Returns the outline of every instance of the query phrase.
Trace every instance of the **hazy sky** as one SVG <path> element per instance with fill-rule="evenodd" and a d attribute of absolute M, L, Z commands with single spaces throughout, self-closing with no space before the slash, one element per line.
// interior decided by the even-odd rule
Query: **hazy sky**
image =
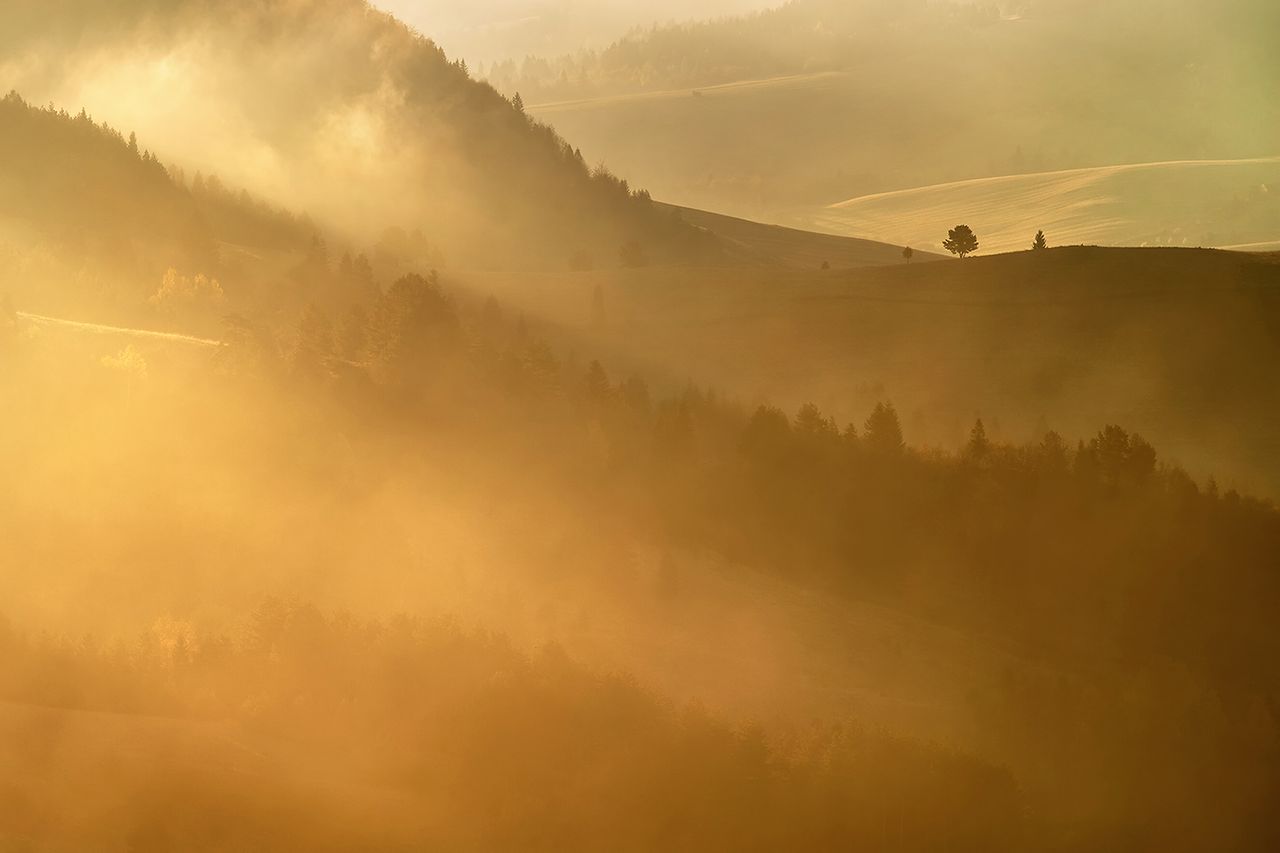
<path fill-rule="evenodd" d="M 438 42 L 452 56 L 459 56 L 473 63 L 530 55 L 552 55 L 572 51 L 581 47 L 607 44 L 634 26 L 660 21 L 701 19 L 780 5 L 780 0 L 580 0 L 487 0 L 478 3 L 461 0 L 373 0 L 374 4 L 391 12 Z"/>

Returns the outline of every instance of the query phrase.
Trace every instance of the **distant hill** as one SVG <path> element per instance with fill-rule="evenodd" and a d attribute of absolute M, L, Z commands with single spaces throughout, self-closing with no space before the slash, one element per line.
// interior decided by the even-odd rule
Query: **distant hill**
<path fill-rule="evenodd" d="M 892 399 L 902 414 L 908 441 L 951 447 L 962 445 L 975 416 L 1008 440 L 1023 440 L 1051 427 L 1065 435 L 1086 434 L 1093 423 L 1116 422 L 1137 430 L 1203 476 L 1212 471 L 1257 492 L 1280 495 L 1280 444 L 1272 425 L 1280 419 L 1280 390 L 1271 374 L 1280 357 L 1280 256 L 1187 249 L 1064 248 L 955 261 L 865 267 L 832 273 L 771 268 L 636 270 L 565 277 L 504 275 L 466 277 L 471 287 L 550 320 L 594 351 L 678 386 L 689 381 L 713 384 L 747 400 L 770 399 L 791 411 L 810 401 L 842 420 L 855 420 L 881 399 Z M 592 291 L 599 286 L 605 323 L 592 324 Z"/>
<path fill-rule="evenodd" d="M 101 3 L 91 0 L 18 0 L 0 7 L 0 46 L 13 61 L 0 66 L 0 89 L 15 88 L 34 101 L 87 109 L 102 120 L 138 131 L 164 159 L 192 171 L 215 164 L 223 178 L 371 240 L 392 226 L 421 231 L 450 261 L 490 265 L 568 267 L 571 256 L 584 252 L 615 259 L 622 245 L 637 241 L 652 258 L 686 258 L 700 251 L 696 233 L 653 210 L 645 193 L 581 157 L 574 148 L 524 113 L 520 105 L 470 77 L 464 63 L 451 61 L 437 46 L 363 0 L 275 0 L 247 5 L 233 0 Z"/>
<path fill-rule="evenodd" d="M 1280 71 L 1270 35 L 1280 29 L 1280 7 L 1268 0 L 1139 0 L 1124 3 L 1066 0 L 995 4 L 861 0 L 797 0 L 760 14 L 638 31 L 604 50 L 497 65 L 486 74 L 502 92 L 521 92 L 534 114 L 552 123 L 592 160 L 602 158 L 667 201 L 761 220 L 806 225 L 794 216 L 852 198 L 955 181 L 1131 163 L 1276 156 L 1280 111 L 1270 91 Z"/>
<path fill-rule="evenodd" d="M 952 223 L 967 222 L 978 232 L 983 251 L 1002 252 L 1028 248 L 1036 231 L 1042 228 L 1056 245 L 1151 245 L 1226 247 L 1258 245 L 1259 249 L 1280 239 L 1280 157 L 1243 160 L 1199 160 L 1123 165 L 978 179 L 863 196 L 798 216 L 811 227 L 877 239 L 905 239 L 921 246 L 938 247 Z"/>
<path fill-rule="evenodd" d="M 826 267 L 833 269 L 901 264 L 908 262 L 903 254 L 904 246 L 770 225 L 689 208 L 671 207 L 686 222 L 714 235 L 722 241 L 722 250 L 726 260 L 801 269 L 817 270 Z M 912 261 L 938 260 L 942 257 L 913 249 Z"/>
<path fill-rule="evenodd" d="M 442 45 L 452 55 L 463 57 L 471 64 L 486 64 L 511 57 L 560 54 L 589 46 L 603 46 L 634 27 L 680 19 L 693 15 L 719 15 L 772 6 L 775 0 L 699 0 L 695 8 L 679 0 L 492 0 L 479 4 L 460 4 L 443 0 L 375 0 L 374 5 L 396 15 Z"/>

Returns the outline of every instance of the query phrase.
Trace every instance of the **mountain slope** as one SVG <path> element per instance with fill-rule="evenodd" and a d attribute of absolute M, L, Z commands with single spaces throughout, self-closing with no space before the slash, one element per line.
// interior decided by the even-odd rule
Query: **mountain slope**
<path fill-rule="evenodd" d="M 233 1 L 101 4 L 89 0 L 19 1 L 0 8 L 0 27 L 10 61 L 0 65 L 0 87 L 18 89 L 35 101 L 80 106 L 118 126 L 134 128 L 168 161 L 194 169 L 214 163 L 224 177 L 370 239 L 392 226 L 421 230 L 451 258 L 495 264 L 535 262 L 563 267 L 575 251 L 615 252 L 630 240 L 644 243 L 654 258 L 697 252 L 696 234 L 652 210 L 645 197 L 602 169 L 592 169 L 565 143 L 487 85 L 471 80 L 462 64 L 450 62 L 438 47 L 361 0 L 274 0 L 249 6 Z"/>
<path fill-rule="evenodd" d="M 0 290 L 31 311 L 69 313 L 96 321 L 137 322 L 161 288 L 168 270 L 175 270 L 174 288 L 203 275 L 206 296 L 233 297 L 237 309 L 249 306 L 251 294 L 262 291 L 268 280 L 279 278 L 306 255 L 319 233 L 313 223 L 228 187 L 215 177 L 196 176 L 189 185 L 180 173 L 170 171 L 136 139 L 97 122 L 88 115 L 32 107 L 15 93 L 0 99 L 0 258 Z M 169 296 L 196 299 L 194 290 Z"/>

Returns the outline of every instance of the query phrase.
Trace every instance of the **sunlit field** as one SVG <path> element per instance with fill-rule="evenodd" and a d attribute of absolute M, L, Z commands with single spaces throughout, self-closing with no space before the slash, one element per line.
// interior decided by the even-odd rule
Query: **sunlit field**
<path fill-rule="evenodd" d="M 1060 245 L 1215 247 L 1266 250 L 1280 241 L 1280 203 L 1275 199 L 1280 185 L 1280 158 L 1240 161 L 1198 161 L 1126 165 L 971 180 L 860 197 L 839 202 L 808 217 L 814 228 L 935 249 L 942 248 L 934 225 L 966 218 L 982 224 L 982 248 L 989 252 L 1008 252 L 1031 248 L 1030 236 L 1043 229 Z"/>

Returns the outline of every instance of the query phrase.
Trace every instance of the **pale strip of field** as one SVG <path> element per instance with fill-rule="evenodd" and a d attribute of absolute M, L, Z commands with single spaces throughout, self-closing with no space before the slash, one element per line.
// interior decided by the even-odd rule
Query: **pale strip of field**
<path fill-rule="evenodd" d="M 829 71 L 732 82 L 703 87 L 630 93 L 538 104 L 526 107 L 530 113 L 550 114 L 639 102 L 731 94 L 739 94 L 774 88 L 801 86 L 809 87 L 816 83 L 829 82 L 847 77 L 846 73 Z"/>
<path fill-rule="evenodd" d="M 1275 240 L 1248 243 L 1222 246 L 1217 247 L 1225 250 L 1249 252 L 1263 252 L 1280 251 L 1280 239 Z"/>
<path fill-rule="evenodd" d="M 1256 223 L 1225 222 L 1222 212 L 1242 197 L 1256 196 L 1260 204 L 1280 195 L 1280 157 L 1240 159 L 1182 160 L 1116 165 L 974 179 L 873 194 L 850 199 L 801 215 L 805 224 L 829 232 L 938 250 L 948 228 L 960 223 L 969 224 L 979 235 L 983 252 L 1028 249 L 1035 231 L 1043 228 L 1052 244 L 1231 246 L 1261 248 L 1271 244 L 1276 231 L 1264 221 Z"/>
<path fill-rule="evenodd" d="M 37 325 L 58 327 L 98 334 L 115 335 L 208 347 L 220 347 L 224 344 L 220 341 L 173 333 L 121 327 L 49 317 L 41 315 L 17 312 L 18 318 Z"/>

